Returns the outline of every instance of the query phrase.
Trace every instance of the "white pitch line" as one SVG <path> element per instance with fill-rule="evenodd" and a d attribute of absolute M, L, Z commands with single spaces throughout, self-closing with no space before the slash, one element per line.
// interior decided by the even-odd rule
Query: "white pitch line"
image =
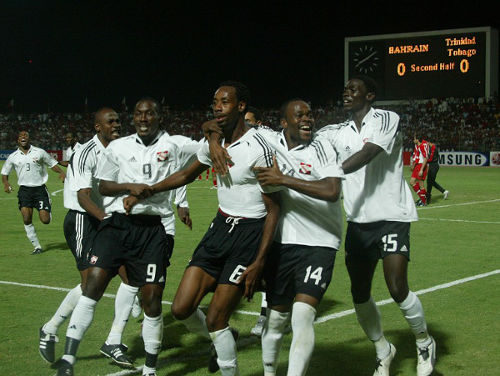
<path fill-rule="evenodd" d="M 493 271 L 457 280 L 447 283 L 434 286 L 429 288 L 416 291 L 415 294 L 420 295 L 451 287 L 468 282 L 476 280 L 498 274 L 500 274 L 500 269 L 498 269 Z M 343 311 L 337 313 L 321 317 L 315 320 L 314 324 L 322 323 L 330 320 L 339 318 L 356 313 L 354 309 L 351 309 Z M 132 375 L 141 372 L 143 366 L 139 366 L 132 370 L 124 370 L 114 373 L 105 375 L 108 376 L 123 376 Z M 378 306 L 389 304 L 394 302 L 393 299 L 387 299 L 376 302 Z M 207 353 L 207 350 L 197 352 L 196 354 L 190 354 L 190 357 Z M 169 358 L 168 360 L 169 365 L 173 361 L 182 359 L 186 356 L 178 358 Z M 159 361 L 158 369 L 159 368 L 168 361 Z"/>
<path fill-rule="evenodd" d="M 415 292 L 416 295 L 421 295 L 461 284 L 472 281 L 498 274 L 500 274 L 500 269 L 489 272 L 480 274 L 473 276 L 434 286 L 429 288 L 416 291 Z M 354 309 L 348 310 L 321 317 L 315 320 L 315 323 L 320 323 L 324 322 L 341 317 L 354 313 Z M 393 298 L 387 299 L 376 302 L 378 306 L 389 304 L 394 302 Z"/>
<path fill-rule="evenodd" d="M 18 286 L 22 287 L 26 287 L 42 289 L 60 291 L 67 292 L 71 290 L 71 289 L 66 288 L 49 286 L 45 285 L 39 285 L 22 283 L 10 281 L 1 281 L 0 279 L 0 284 Z M 235 313 L 254 316 L 259 316 L 260 312 L 247 311 L 241 310 L 237 310 Z M 109 298 L 114 298 L 117 296 L 114 294 L 105 293 L 103 296 Z M 169 301 L 162 301 L 162 305 L 170 305 L 173 303 Z"/>
<path fill-rule="evenodd" d="M 445 205 L 433 206 L 418 207 L 417 210 L 427 210 L 441 208 L 445 208 L 459 206 L 471 205 L 487 203 L 496 202 L 500 201 L 500 199 L 494 199 L 490 200 L 480 201 L 476 201 L 461 203 Z"/>
<path fill-rule="evenodd" d="M 58 190 L 57 190 L 51 193 L 52 196 L 56 196 L 57 193 L 65 191 L 63 190 L 65 189 L 60 189 Z"/>
<path fill-rule="evenodd" d="M 487 224 L 500 224 L 500 222 L 488 221 L 476 221 L 460 219 L 455 219 L 435 218 L 425 218 L 419 217 L 419 220 L 439 221 L 458 222 L 470 223 Z"/>

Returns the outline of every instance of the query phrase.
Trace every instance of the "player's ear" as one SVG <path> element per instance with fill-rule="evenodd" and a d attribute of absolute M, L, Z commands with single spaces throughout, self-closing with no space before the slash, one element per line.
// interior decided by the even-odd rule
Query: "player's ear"
<path fill-rule="evenodd" d="M 371 92 L 368 92 L 366 95 L 366 99 L 371 102 L 373 102 L 375 98 L 375 93 Z"/>
<path fill-rule="evenodd" d="M 98 123 L 97 122 L 94 126 L 94 128 L 97 134 L 98 133 L 100 132 L 100 124 Z"/>
<path fill-rule="evenodd" d="M 241 113 L 245 113 L 246 109 L 247 109 L 247 105 L 246 101 L 239 101 L 238 106 L 238 111 Z"/>
<path fill-rule="evenodd" d="M 288 128 L 288 124 L 285 118 L 281 118 L 280 121 L 280 123 L 281 127 L 285 129 Z"/>

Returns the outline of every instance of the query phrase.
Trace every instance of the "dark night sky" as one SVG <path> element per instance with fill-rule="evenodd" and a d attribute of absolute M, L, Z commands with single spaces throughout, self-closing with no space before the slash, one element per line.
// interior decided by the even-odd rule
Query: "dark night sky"
<path fill-rule="evenodd" d="M 352 2 L 347 5 L 336 2 L 318 2 L 268 1 L 231 2 L 229 6 L 222 2 L 185 2 L 115 1 L 50 1 L 4 0 L 0 6 L 1 55 L 0 62 L 0 111 L 5 113 L 7 102 L 14 97 L 17 112 L 45 111 L 48 107 L 55 111 L 81 111 L 86 96 L 91 110 L 102 105 L 117 106 L 125 95 L 129 106 L 140 96 L 148 95 L 163 98 L 174 107 L 204 106 L 210 102 L 213 91 L 219 82 L 228 79 L 236 79 L 246 83 L 251 88 L 254 104 L 263 107 L 277 107 L 282 101 L 291 97 L 302 97 L 317 104 L 325 103 L 329 98 L 339 98 L 344 81 L 343 72 L 344 37 L 352 36 L 490 26 L 499 29 L 498 15 L 489 6 L 476 2 L 468 8 L 455 2 L 430 2 L 390 1 Z"/>

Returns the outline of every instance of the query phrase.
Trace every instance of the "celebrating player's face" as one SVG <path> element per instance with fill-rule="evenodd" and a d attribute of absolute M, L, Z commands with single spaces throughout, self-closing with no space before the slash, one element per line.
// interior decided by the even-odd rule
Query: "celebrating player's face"
<path fill-rule="evenodd" d="M 99 116 L 99 129 L 101 134 L 105 141 L 110 142 L 120 137 L 121 123 L 118 115 L 115 111 L 111 110 L 106 110 Z"/>
<path fill-rule="evenodd" d="M 367 104 L 371 103 L 367 100 L 368 91 L 365 85 L 362 80 L 356 79 L 352 79 L 347 82 L 344 89 L 343 96 L 343 101 L 344 109 L 350 112 L 355 112 L 364 108 Z"/>
<path fill-rule="evenodd" d="M 137 134 L 142 138 L 151 138 L 155 137 L 159 130 L 160 116 L 157 108 L 155 103 L 151 101 L 145 101 L 139 102 L 136 106 L 133 119 Z"/>
<path fill-rule="evenodd" d="M 19 133 L 18 138 L 18 145 L 24 148 L 28 146 L 29 146 L 30 141 L 29 137 L 29 133 L 25 131 L 23 131 Z"/>
<path fill-rule="evenodd" d="M 294 101 L 289 103 L 286 112 L 286 117 L 281 124 L 286 130 L 288 141 L 294 145 L 310 143 L 314 126 L 314 120 L 310 106 L 305 101 Z"/>
<path fill-rule="evenodd" d="M 217 121 L 218 125 L 222 127 L 229 124 L 234 124 L 238 119 L 245 106 L 244 102 L 239 102 L 236 95 L 236 91 L 234 87 L 222 86 L 216 92 L 213 99 L 212 108 L 214 117 Z"/>

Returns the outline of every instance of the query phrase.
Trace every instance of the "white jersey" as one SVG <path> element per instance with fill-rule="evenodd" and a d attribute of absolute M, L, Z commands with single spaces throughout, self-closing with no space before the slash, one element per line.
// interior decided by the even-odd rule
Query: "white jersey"
<path fill-rule="evenodd" d="M 150 144 L 146 147 L 139 136 L 135 134 L 112 141 L 108 146 L 99 161 L 96 177 L 101 180 L 112 181 L 119 183 L 141 183 L 151 185 L 163 180 L 185 166 L 196 153 L 200 146 L 199 142 L 188 139 L 180 146 L 175 139 L 182 136 L 170 136 L 162 130 Z M 172 203 L 174 199 L 175 190 L 156 194 L 149 198 L 142 200 L 132 208 L 132 214 L 158 215 L 162 217 L 173 217 Z M 123 199 L 129 194 L 124 194 L 113 197 L 104 197 L 104 209 L 106 213 L 118 212 L 124 214 Z"/>
<path fill-rule="evenodd" d="M 280 193 L 281 214 L 274 240 L 282 244 L 295 244 L 328 247 L 339 249 L 341 243 L 343 224 L 342 212 L 340 200 L 333 202 L 317 199 L 289 188 L 283 187 Z M 279 133 L 265 128 L 259 128 L 259 133 L 263 134 L 277 154 L 277 161 L 279 168 L 284 174 L 307 181 L 318 180 L 329 177 L 344 178 L 343 172 L 337 161 L 337 155 L 331 144 L 326 140 L 315 139 L 307 146 L 301 145 L 289 150 L 283 133 Z"/>
<path fill-rule="evenodd" d="M 226 148 L 234 165 L 229 166 L 228 173 L 223 178 L 217 173 L 217 192 L 219 207 L 223 212 L 231 216 L 249 218 L 262 218 L 267 214 L 261 193 L 271 191 L 262 189 L 257 181 L 255 172 L 253 170 L 254 167 L 270 167 L 272 164 L 272 150 L 263 137 L 258 135 L 256 129 L 252 128 L 245 133 L 241 138 Z M 205 165 L 212 166 L 208 144 L 206 141 L 198 153 L 198 160 Z"/>
<path fill-rule="evenodd" d="M 103 208 L 103 198 L 100 194 L 98 188 L 99 181 L 95 178 L 98 162 L 104 152 L 105 148 L 97 136 L 95 134 L 92 139 L 80 146 L 74 154 L 70 164 L 68 164 L 65 184 L 64 189 L 64 206 L 69 209 L 85 212 L 78 202 L 77 193 L 80 189 L 84 189 L 91 188 L 90 198 L 98 207 Z"/>
<path fill-rule="evenodd" d="M 63 151 L 63 161 L 69 161 L 71 157 L 71 156 L 83 145 L 77 142 L 76 141 L 75 145 L 69 147 Z"/>
<path fill-rule="evenodd" d="M 200 148 L 200 143 L 194 143 L 191 138 L 179 135 L 170 135 L 172 141 L 174 141 L 181 149 L 181 160 L 180 165 L 185 166 L 190 165 L 196 158 L 196 151 Z M 187 199 L 187 186 L 182 186 L 175 190 L 174 206 L 179 207 L 188 208 L 189 206 Z M 162 217 L 162 223 L 165 229 L 166 233 L 175 236 L 175 215 L 164 217 Z"/>
<path fill-rule="evenodd" d="M 368 223 L 380 221 L 390 221 L 409 222 L 418 220 L 416 209 L 411 192 L 403 176 L 402 137 L 398 115 L 394 112 L 371 108 L 363 120 L 361 129 L 359 133 L 353 120 L 335 125 L 329 125 L 318 131 L 318 135 L 327 137 L 337 151 L 341 161 L 345 161 L 349 157 L 362 149 L 365 143 L 369 142 L 377 145 L 384 150 L 365 166 L 355 172 L 345 175 L 343 186 L 344 205 L 347 221 L 359 223 Z"/>
<path fill-rule="evenodd" d="M 57 165 L 57 161 L 44 150 L 40 148 L 31 145 L 27 153 L 26 154 L 18 148 L 17 150 L 10 154 L 1 170 L 1 174 L 8 176 L 13 168 L 14 168 L 18 177 L 18 185 L 20 186 L 35 187 L 44 185 L 48 179 L 47 166 L 51 168 Z"/>

